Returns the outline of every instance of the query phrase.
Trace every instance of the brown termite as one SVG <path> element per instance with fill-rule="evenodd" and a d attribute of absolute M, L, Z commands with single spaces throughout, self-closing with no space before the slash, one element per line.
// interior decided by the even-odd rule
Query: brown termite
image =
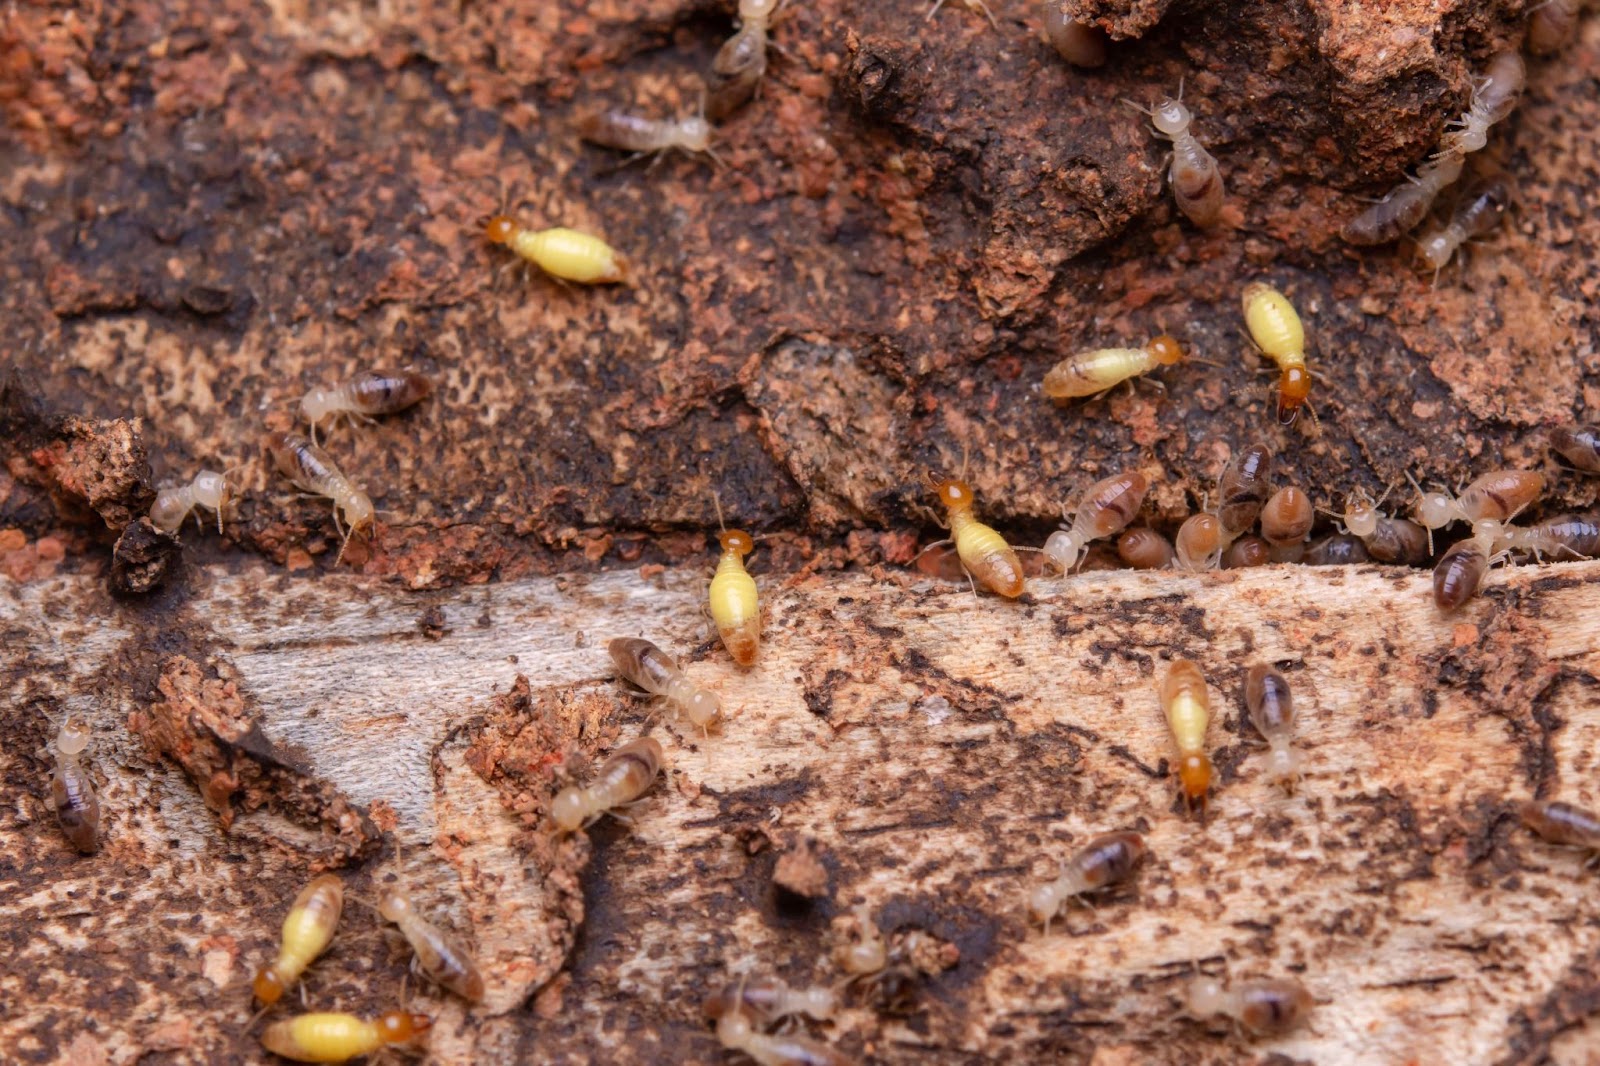
<path fill-rule="evenodd" d="M 617 109 L 607 109 L 587 113 L 577 120 L 577 129 L 583 139 L 600 146 L 632 152 L 628 162 L 650 154 L 659 155 L 674 148 L 689 154 L 702 153 L 718 162 L 718 158 L 710 146 L 711 126 L 702 113 L 679 119 L 652 119 Z"/>
<path fill-rule="evenodd" d="M 1176 558 L 1174 549 L 1170 541 L 1160 533 L 1147 527 L 1136 527 L 1124 531 L 1117 540 L 1117 552 L 1120 559 L 1130 567 L 1137 569 L 1164 569 L 1171 566 Z"/>
<path fill-rule="evenodd" d="M 485 985 L 475 961 L 462 944 L 420 915 L 410 897 L 399 888 L 389 887 L 380 897 L 378 908 L 380 915 L 397 926 L 414 951 L 413 968 L 432 981 L 471 1002 L 479 1002 L 485 995 Z"/>
<path fill-rule="evenodd" d="M 1059 0 L 1044 0 L 1042 7 L 1044 39 L 1066 60 L 1075 66 L 1092 69 L 1103 66 L 1107 57 L 1107 34 L 1099 28 L 1072 18 Z"/>
<path fill-rule="evenodd" d="M 1587 863 L 1593 865 L 1600 860 L 1600 818 L 1590 811 L 1562 802 L 1527 800 L 1517 804 L 1518 813 L 1524 825 L 1549 843 L 1585 849 L 1591 853 Z"/>
<path fill-rule="evenodd" d="M 275 1004 L 331 941 L 342 913 L 344 898 L 343 881 L 335 875 L 325 874 L 316 878 L 297 895 L 283 923 L 279 953 L 276 959 L 256 973 L 252 987 L 256 999 L 267 1006 Z"/>
<path fill-rule="evenodd" d="M 335 565 L 341 560 L 351 536 L 360 530 L 372 528 L 376 511 L 369 496 L 353 484 L 322 449 L 304 437 L 294 434 L 278 432 L 269 437 L 266 447 L 280 473 L 303 491 L 314 495 L 326 497 L 332 501 L 335 524 L 342 534 L 342 541 Z M 341 515 L 344 521 L 341 527 L 339 520 Z"/>
<path fill-rule="evenodd" d="M 1579 425 L 1553 428 L 1549 434 L 1549 447 L 1577 469 L 1584 472 L 1600 474 L 1600 427 Z"/>
<path fill-rule="evenodd" d="M 1233 541 L 1224 552 L 1221 561 L 1222 568 L 1227 569 L 1247 568 L 1265 565 L 1273 561 L 1272 546 L 1261 537 L 1246 534 Z"/>
<path fill-rule="evenodd" d="M 650 641 L 638 638 L 615 638 L 608 643 L 608 651 L 621 677 L 646 692 L 661 697 L 678 709 L 695 725 L 706 732 L 720 714 L 720 699 L 715 693 L 695 685 L 683 673 L 675 659 Z"/>
<path fill-rule="evenodd" d="M 1265 442 L 1258 442 L 1231 456 L 1218 481 L 1219 504 L 1217 515 L 1223 531 L 1231 538 L 1251 530 L 1268 498 L 1274 457 L 1270 448 Z"/>
<path fill-rule="evenodd" d="M 1213 774 L 1211 762 L 1203 747 L 1209 719 L 1209 698 L 1205 678 L 1197 665 L 1187 660 L 1176 660 L 1168 668 L 1160 687 L 1160 699 L 1178 755 L 1177 775 L 1190 810 L 1204 812 Z"/>
<path fill-rule="evenodd" d="M 557 828 L 564 832 L 574 832 L 605 814 L 635 801 L 652 787 L 664 761 L 664 751 L 654 738 L 642 737 L 619 747 L 601 766 L 588 785 L 565 787 L 551 802 L 550 815 Z"/>
<path fill-rule="evenodd" d="M 1084 494 L 1072 518 L 1072 525 L 1051 533 L 1043 548 L 1043 553 L 1064 572 L 1073 568 L 1082 558 L 1090 542 L 1117 533 L 1125 528 L 1137 513 L 1148 490 L 1148 479 L 1136 471 L 1114 474 L 1095 483 Z M 1070 514 L 1064 506 L 1063 518 Z"/>
<path fill-rule="evenodd" d="M 210 509 L 216 514 L 218 533 L 222 533 L 224 512 L 232 499 L 233 491 L 226 474 L 201 469 L 189 484 L 160 489 L 149 513 L 150 520 L 157 528 L 170 533 L 177 533 L 191 513 L 198 508 Z M 201 522 L 197 513 L 197 526 Z"/>
<path fill-rule="evenodd" d="M 1456 498 L 1446 492 L 1425 492 L 1410 474 L 1406 474 L 1419 495 L 1413 512 L 1417 521 L 1430 531 L 1430 551 L 1431 547 L 1431 531 L 1443 528 L 1456 521 L 1464 521 L 1475 525 L 1486 520 L 1504 523 L 1537 500 L 1544 487 L 1544 476 L 1534 471 L 1500 470 L 1485 474 L 1476 479 Z"/>
<path fill-rule="evenodd" d="M 1262 537 L 1271 545 L 1273 562 L 1296 562 L 1303 556 L 1305 540 L 1314 524 L 1315 509 L 1308 496 L 1301 490 L 1292 485 L 1276 491 L 1263 507 L 1260 516 Z"/>
<path fill-rule="evenodd" d="M 716 1024 L 717 1039 L 725 1049 L 741 1051 L 761 1066 L 850 1066 L 853 1060 L 829 1047 L 809 1038 L 790 1034 L 768 1035 L 759 1031 L 746 1014 L 739 1010 L 723 1014 Z"/>
<path fill-rule="evenodd" d="M 1505 50 L 1492 57 L 1483 75 L 1475 81 L 1472 99 L 1467 112 L 1451 123 L 1452 127 L 1441 140 L 1441 148 L 1436 157 L 1459 157 L 1485 148 L 1490 127 L 1507 117 L 1516 107 L 1526 80 L 1526 65 L 1516 50 Z"/>
<path fill-rule="evenodd" d="M 1293 746 L 1296 718 L 1292 692 L 1285 676 L 1271 665 L 1257 664 L 1247 672 L 1245 687 L 1245 700 L 1251 722 L 1269 745 L 1271 752 L 1269 760 L 1269 779 L 1278 782 L 1288 791 L 1292 791 L 1299 777 L 1300 756 Z"/>
<path fill-rule="evenodd" d="M 1143 838 L 1135 832 L 1114 832 L 1095 837 L 1069 858 L 1060 875 L 1053 881 L 1033 889 L 1029 895 L 1027 906 L 1032 919 L 1042 923 L 1047 934 L 1051 922 L 1065 903 L 1081 895 L 1096 892 L 1128 879 L 1147 851 Z"/>
<path fill-rule="evenodd" d="M 1578 21 L 1580 0 L 1545 0 L 1529 12 L 1525 45 L 1530 54 L 1541 56 L 1559 52 L 1571 40 Z"/>
<path fill-rule="evenodd" d="M 1503 525 L 1496 520 L 1486 519 L 1474 524 L 1474 534 L 1454 544 L 1442 554 L 1433 571 L 1433 591 L 1436 607 L 1445 612 L 1456 610 L 1477 594 L 1484 578 L 1495 559 L 1496 545 Z"/>
<path fill-rule="evenodd" d="M 1383 244 L 1397 239 L 1409 232 L 1423 221 L 1440 193 L 1459 178 L 1464 163 L 1460 154 L 1448 154 L 1422 164 L 1414 178 L 1409 177 L 1345 225 L 1340 236 L 1348 243 L 1360 246 Z"/>
<path fill-rule="evenodd" d="M 1181 103 L 1182 87 L 1180 82 L 1178 98 L 1165 98 L 1151 109 L 1127 99 L 1123 102 L 1149 117 L 1157 135 L 1173 143 L 1168 177 L 1178 206 L 1193 223 L 1204 228 L 1215 225 L 1221 218 L 1225 192 L 1217 161 L 1189 131 L 1193 117 L 1190 109 Z"/>
<path fill-rule="evenodd" d="M 311 388 L 300 401 L 300 413 L 310 426 L 312 444 L 316 443 L 317 428 L 324 422 L 341 418 L 371 424 L 376 417 L 401 412 L 428 397 L 433 392 L 433 381 L 425 375 L 411 370 L 367 370 L 339 386 Z"/>
<path fill-rule="evenodd" d="M 86 855 L 95 852 L 99 844 L 100 807 L 91 772 L 83 763 L 83 754 L 90 744 L 91 734 L 89 726 L 83 718 L 74 715 L 66 718 L 58 730 L 52 744 L 54 768 L 51 778 L 51 804 L 64 835 L 76 850 Z"/>
<path fill-rule="evenodd" d="M 1226 541 L 1220 521 L 1215 515 L 1203 511 L 1187 518 L 1178 530 L 1175 540 L 1175 551 L 1178 567 L 1185 570 L 1199 572 L 1218 569 Z"/>
<path fill-rule="evenodd" d="M 770 22 L 784 0 L 739 0 L 738 11 L 740 29 L 721 46 L 713 60 L 707 82 L 705 113 L 710 122 L 721 121 L 756 95 L 767 68 L 768 37 Z"/>
<path fill-rule="evenodd" d="M 743 1013 L 763 1025 L 769 1025 L 784 1018 L 802 1014 L 818 1020 L 830 1020 L 838 1008 L 838 997 L 833 989 L 824 987 L 792 988 L 779 977 L 747 977 L 730 982 L 703 1002 L 703 1012 L 708 1019 L 717 1020 L 731 1013 Z"/>
<path fill-rule="evenodd" d="M 1563 514 L 1526 527 L 1504 526 L 1496 542 L 1497 549 L 1532 555 L 1541 562 L 1546 554 L 1558 559 L 1593 558 L 1600 555 L 1600 522 L 1593 517 L 1573 514 Z"/>
<path fill-rule="evenodd" d="M 1494 180 L 1470 192 L 1453 212 L 1448 224 L 1430 229 L 1417 239 L 1417 255 L 1420 266 L 1433 268 L 1436 285 L 1439 272 L 1448 264 L 1462 244 L 1473 238 L 1490 233 L 1500 225 L 1510 201 L 1510 190 L 1504 181 Z"/>
<path fill-rule="evenodd" d="M 1076 352 L 1055 365 L 1046 375 L 1042 384 L 1043 395 L 1051 399 L 1068 399 L 1095 396 L 1160 366 L 1174 365 L 1184 358 L 1182 346 L 1173 336 L 1163 334 L 1154 338 L 1143 348 L 1108 348 Z"/>
<path fill-rule="evenodd" d="M 1366 546 L 1360 538 L 1348 533 L 1334 533 L 1321 538 L 1309 545 L 1302 560 L 1305 565 L 1318 566 L 1353 565 L 1370 561 L 1371 557 Z"/>
<path fill-rule="evenodd" d="M 1227 1015 L 1251 1036 L 1272 1036 L 1287 1033 L 1302 1023 L 1314 1005 L 1314 1000 L 1303 984 L 1291 978 L 1260 978 L 1235 981 L 1226 987 L 1214 977 L 1198 976 L 1189 982 L 1184 995 L 1186 1010 L 1191 1016 L 1201 1020 Z"/>
<path fill-rule="evenodd" d="M 1421 564 L 1432 552 L 1429 531 L 1417 523 L 1406 519 L 1389 518 L 1377 509 L 1383 500 L 1374 501 L 1363 491 L 1358 490 L 1348 498 L 1344 512 L 1339 516 L 1346 531 L 1360 539 L 1371 558 L 1384 563 L 1410 565 Z"/>

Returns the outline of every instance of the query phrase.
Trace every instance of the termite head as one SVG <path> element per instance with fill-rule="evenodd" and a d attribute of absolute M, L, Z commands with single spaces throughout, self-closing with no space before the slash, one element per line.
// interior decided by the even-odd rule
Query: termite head
<path fill-rule="evenodd" d="M 1428 233 L 1417 241 L 1416 255 L 1419 265 L 1441 271 L 1453 256 L 1455 246 L 1446 232 L 1441 230 Z"/>
<path fill-rule="evenodd" d="M 1154 338 L 1148 345 L 1147 349 L 1152 358 L 1160 365 L 1169 366 L 1182 361 L 1184 353 L 1179 341 L 1170 335 L 1163 334 Z"/>
<path fill-rule="evenodd" d="M 385 1041 L 391 1043 L 408 1041 L 430 1030 L 433 1024 L 430 1016 L 394 1010 L 383 1015 L 376 1024 Z"/>
<path fill-rule="evenodd" d="M 351 534 L 372 530 L 376 510 L 370 498 L 365 492 L 355 491 L 341 504 L 341 512 Z"/>
<path fill-rule="evenodd" d="M 1192 115 L 1188 107 L 1176 99 L 1168 98 L 1161 101 L 1150 113 L 1152 123 L 1157 131 L 1167 137 L 1175 137 L 1184 133 L 1192 122 Z"/>
<path fill-rule="evenodd" d="M 300 402 L 301 416 L 314 427 L 319 424 L 333 413 L 335 401 L 332 389 L 314 388 L 307 392 Z"/>
<path fill-rule="evenodd" d="M 274 966 L 268 966 L 258 970 L 253 980 L 252 987 L 255 999 L 265 1005 L 275 1004 L 282 996 L 285 990 L 285 983 Z"/>
<path fill-rule="evenodd" d="M 409 897 L 403 892 L 395 888 L 389 888 L 380 897 L 378 908 L 380 915 L 386 920 L 392 922 L 399 922 L 402 917 L 413 911 L 413 905 Z"/>
<path fill-rule="evenodd" d="M 714 693 L 705 689 L 697 689 L 687 702 L 685 710 L 691 721 L 703 725 L 711 723 L 720 713 L 720 698 Z"/>
<path fill-rule="evenodd" d="M 79 716 L 70 716 L 60 727 L 55 742 L 56 749 L 62 756 L 74 756 L 82 753 L 88 747 L 90 740 L 90 730 L 86 721 Z"/>
<path fill-rule="evenodd" d="M 1505 523 L 1496 519 L 1485 518 L 1476 520 L 1473 524 L 1473 536 L 1486 543 L 1491 543 L 1501 538 L 1505 528 Z"/>
<path fill-rule="evenodd" d="M 1365 538 L 1375 534 L 1378 521 L 1378 515 L 1375 504 L 1363 494 L 1357 494 L 1348 501 L 1343 516 L 1344 524 L 1348 532 L 1358 537 Z"/>
<path fill-rule="evenodd" d="M 740 0 L 738 8 L 738 14 L 741 21 L 746 22 L 753 20 L 760 20 L 764 21 L 770 19 L 780 4 L 782 0 Z"/>
<path fill-rule="evenodd" d="M 741 530 L 724 530 L 719 535 L 719 544 L 723 552 L 737 555 L 741 559 L 753 552 L 755 547 L 752 537 L 747 533 Z"/>
<path fill-rule="evenodd" d="M 1209 759 L 1202 753 L 1191 753 L 1183 757 L 1179 764 L 1178 773 L 1180 783 L 1191 809 L 1204 809 L 1206 797 L 1212 777 L 1212 766 Z"/>
<path fill-rule="evenodd" d="M 196 477 L 193 484 L 193 489 L 197 502 L 219 513 L 227 506 L 232 496 L 232 487 L 225 474 L 202 470 Z"/>
<path fill-rule="evenodd" d="M 717 1023 L 717 1036 L 724 1048 L 741 1048 L 747 1043 L 753 1034 L 752 1024 L 742 1011 L 734 1010 L 723 1014 Z"/>
<path fill-rule="evenodd" d="M 486 237 L 491 243 L 504 245 L 509 243 L 514 237 L 518 227 L 513 219 L 504 215 L 495 215 L 488 221 L 485 232 Z"/>
<path fill-rule="evenodd" d="M 965 481 L 958 479 L 945 479 L 933 483 L 932 487 L 942 506 L 951 512 L 970 509 L 975 504 L 971 487 Z"/>
<path fill-rule="evenodd" d="M 1228 999 L 1220 982 L 1214 978 L 1206 976 L 1197 976 L 1186 987 L 1184 995 L 1186 1009 L 1191 1016 L 1198 1018 L 1208 1018 L 1224 1012 L 1228 1005 Z"/>
<path fill-rule="evenodd" d="M 1453 147 L 1463 153 L 1472 153 L 1483 149 L 1487 143 L 1487 125 L 1475 122 L 1469 124 L 1464 128 L 1456 132 L 1453 136 Z"/>
<path fill-rule="evenodd" d="M 1290 787 L 1300 776 L 1300 759 L 1297 751 L 1287 745 L 1281 744 L 1272 747 L 1268 759 L 1269 769 L 1268 778 Z"/>
<path fill-rule="evenodd" d="M 687 150 L 699 152 L 710 152 L 711 124 L 702 114 L 681 120 L 679 127 L 682 145 Z"/>
<path fill-rule="evenodd" d="M 1060 902 L 1052 884 L 1036 886 L 1029 894 L 1027 906 L 1030 917 L 1041 924 L 1047 923 L 1053 919 L 1058 911 Z"/>
<path fill-rule="evenodd" d="M 575 832 L 580 829 L 588 813 L 581 791 L 577 787 L 569 786 L 561 791 L 553 800 L 550 807 L 550 815 L 552 820 L 562 832 Z"/>

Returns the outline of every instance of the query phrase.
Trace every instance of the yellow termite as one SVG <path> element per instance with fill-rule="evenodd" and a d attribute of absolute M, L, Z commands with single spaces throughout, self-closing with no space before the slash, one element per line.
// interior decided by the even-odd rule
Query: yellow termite
<path fill-rule="evenodd" d="M 1163 334 L 1154 338 L 1143 348 L 1112 348 L 1077 352 L 1059 363 L 1046 374 L 1042 387 L 1043 394 L 1050 399 L 1066 399 L 1097 395 L 1125 381 L 1148 372 L 1158 366 L 1170 366 L 1179 362 L 1185 357 L 1180 343 L 1171 335 Z"/>
<path fill-rule="evenodd" d="M 262 1032 L 261 1043 L 268 1051 L 293 1061 L 317 1063 L 339 1063 L 355 1057 L 369 1054 L 391 1044 L 410 1042 L 432 1028 L 432 1019 L 425 1015 L 394 1011 L 370 1021 L 347 1013 L 310 1013 L 273 1023 Z"/>
<path fill-rule="evenodd" d="M 491 243 L 507 246 L 518 256 L 556 278 L 583 284 L 605 284 L 626 282 L 630 272 L 628 260 L 600 238 L 565 227 L 558 227 L 536 231 L 524 228 L 507 215 L 496 215 L 487 223 L 486 236 Z"/>
<path fill-rule="evenodd" d="M 1281 424 L 1291 424 L 1308 398 L 1311 386 L 1311 375 L 1306 362 L 1304 329 L 1297 312 L 1287 297 L 1265 283 L 1253 282 L 1245 288 L 1242 300 L 1244 316 L 1252 338 L 1261 351 L 1276 363 L 1280 371 L 1278 398 L 1278 418 Z"/>
<path fill-rule="evenodd" d="M 710 611 L 725 647 L 738 666 L 752 667 L 758 657 L 761 628 L 759 594 L 756 584 L 744 565 L 744 559 L 756 549 L 753 538 L 742 530 L 723 529 L 719 535 L 720 556 L 708 592 Z M 720 502 L 716 503 L 720 525 L 721 521 Z"/>
<path fill-rule="evenodd" d="M 997 531 L 977 519 L 974 514 L 975 498 L 969 485 L 961 479 L 946 479 L 932 483 L 932 487 L 946 511 L 953 541 L 962 564 L 969 575 L 996 593 L 1009 598 L 1019 597 L 1025 590 L 1025 578 L 1020 561 L 1015 551 Z"/>
<path fill-rule="evenodd" d="M 1183 791 L 1191 809 L 1204 812 L 1207 794 L 1212 778 L 1212 765 L 1204 750 L 1205 735 L 1209 721 L 1209 701 L 1205 679 L 1198 666 L 1189 660 L 1176 660 L 1168 669 L 1160 689 L 1161 700 L 1179 757 L 1178 774 Z"/>
<path fill-rule="evenodd" d="M 272 963 L 258 971 L 253 980 L 255 999 L 269 1006 L 278 1001 L 289 986 L 295 982 L 315 958 L 325 950 L 331 941 L 342 913 L 344 894 L 343 882 L 335 874 L 325 874 L 316 878 L 297 895 L 283 924 L 279 954 Z"/>

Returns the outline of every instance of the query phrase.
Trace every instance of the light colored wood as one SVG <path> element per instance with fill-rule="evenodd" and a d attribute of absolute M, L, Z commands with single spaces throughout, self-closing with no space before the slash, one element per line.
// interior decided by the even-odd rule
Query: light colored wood
<path fill-rule="evenodd" d="M 722 1061 L 697 1004 L 729 967 L 832 984 L 830 918 L 870 903 L 894 943 L 918 927 L 961 948 L 958 965 L 924 984 L 918 1014 L 898 1020 L 855 1005 L 821 1035 L 886 1061 L 1238 1061 L 1245 1046 L 1315 1062 L 1595 1061 L 1600 1043 L 1559 993 L 1591 987 L 1600 950 L 1600 898 L 1580 856 L 1534 842 L 1503 805 L 1535 791 L 1592 806 L 1600 716 L 1600 562 L 1496 571 L 1484 596 L 1450 619 L 1432 609 L 1425 572 L 1275 567 L 1202 576 L 1121 572 L 1033 582 L 1034 602 L 1011 603 L 946 585 L 828 575 L 787 587 L 763 577 L 768 627 L 759 666 L 741 673 L 707 637 L 701 574 L 540 579 L 419 595 L 336 576 L 309 581 L 259 568 L 194 573 L 189 599 L 152 607 L 115 604 L 87 577 L 0 586 L 7 737 L 40 737 L 36 706 L 85 711 L 94 723 L 107 841 L 99 856 L 74 859 L 41 801 L 46 786 L 33 752 L 7 740 L 0 771 L 31 789 L 0 812 L 1 893 L 9 959 L 0 976 L 0 1058 L 131 1063 L 141 1051 L 180 1045 L 200 1062 L 254 1050 L 236 1034 L 249 1014 L 248 977 L 270 951 L 289 895 L 305 878 L 306 831 L 265 812 L 241 813 L 227 835 L 180 769 L 153 761 L 124 723 L 150 694 L 117 687 L 111 663 L 177 629 L 236 678 L 265 735 L 359 804 L 393 808 L 401 850 L 345 872 L 355 898 L 398 869 L 430 915 L 470 933 L 488 972 L 490 1000 L 471 1014 L 412 982 L 411 1005 L 438 1015 L 431 1061 Z M 465 757 L 496 696 L 526 674 L 534 705 L 587 744 L 637 734 L 652 710 L 611 685 L 606 639 L 643 634 L 687 659 L 691 677 L 720 691 L 734 717 L 708 739 L 663 713 L 651 726 L 676 772 L 632 811 L 632 828 L 600 824 L 585 881 L 587 932 L 574 934 L 571 884 L 541 875 L 535 858 L 550 843 L 517 821 Z M 1299 972 L 1320 1000 L 1313 1029 L 1254 1045 L 1176 1017 L 1180 980 L 1195 961 L 1241 974 Z M 1211 681 L 1213 750 L 1224 775 L 1205 825 L 1177 813 L 1171 780 L 1155 772 L 1171 748 L 1155 693 L 1161 664 L 1180 655 L 1198 661 Z M 1138 827 L 1153 852 L 1129 889 L 1070 915 L 1048 936 L 1023 924 L 1023 895 L 1091 834 Z M 307 996 L 316 1009 L 392 1006 L 406 957 L 359 902 L 350 904 L 333 952 L 313 966 Z M 1244 722 L 1240 691 L 1245 668 L 1284 659 L 1302 712 L 1306 779 L 1293 799 L 1262 780 L 1263 749 Z M 778 912 L 767 883 L 776 848 L 751 856 L 742 843 L 759 825 L 777 846 L 815 837 L 831 872 L 831 897 L 808 912 Z M 417 619 L 430 606 L 444 612 L 443 638 L 425 640 Z M 92 979 L 75 976 L 71 955 L 93 959 Z"/>

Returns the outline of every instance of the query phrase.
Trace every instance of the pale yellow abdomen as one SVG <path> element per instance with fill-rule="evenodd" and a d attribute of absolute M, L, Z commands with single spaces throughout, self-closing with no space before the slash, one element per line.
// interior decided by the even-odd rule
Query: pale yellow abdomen
<path fill-rule="evenodd" d="M 1204 676 L 1196 665 L 1186 660 L 1180 660 L 1171 665 L 1163 682 L 1161 694 L 1168 722 L 1179 753 L 1197 752 L 1203 750 L 1205 733 L 1209 722 L 1209 703 Z"/>
<path fill-rule="evenodd" d="M 294 1061 L 336 1063 L 377 1050 L 384 1042 L 376 1025 L 348 1014 L 328 1013 L 311 1013 L 271 1024 L 262 1033 L 261 1042 L 267 1050 Z"/>
<path fill-rule="evenodd" d="M 1284 365 L 1284 357 L 1304 352 L 1305 342 L 1303 326 L 1297 313 L 1288 299 L 1270 286 L 1257 282 L 1246 287 L 1243 296 L 1243 309 L 1248 329 L 1254 341 L 1265 354 Z M 1299 365 L 1304 365 L 1304 356 L 1300 354 Z"/>
<path fill-rule="evenodd" d="M 1042 387 L 1044 395 L 1051 398 L 1074 398 L 1094 395 L 1151 369 L 1151 356 L 1143 349 L 1111 348 L 1076 353 L 1047 372 Z"/>
<path fill-rule="evenodd" d="M 737 554 L 730 552 L 722 555 L 710 585 L 709 598 L 712 616 L 724 643 L 730 654 L 740 666 L 753 666 L 758 653 L 761 624 L 758 591 L 755 582 L 745 569 L 742 560 Z"/>
<path fill-rule="evenodd" d="M 621 282 L 627 277 L 627 264 L 623 257 L 598 237 L 565 228 L 558 227 L 539 231 L 519 230 L 509 242 L 514 252 L 553 276 L 570 281 L 588 284 L 597 284 Z"/>
<path fill-rule="evenodd" d="M 1020 596 L 1025 589 L 1025 581 L 1020 561 L 1015 552 L 997 531 L 973 518 L 963 510 L 951 513 L 952 533 L 961 562 L 975 579 L 996 593 L 1011 598 Z"/>

